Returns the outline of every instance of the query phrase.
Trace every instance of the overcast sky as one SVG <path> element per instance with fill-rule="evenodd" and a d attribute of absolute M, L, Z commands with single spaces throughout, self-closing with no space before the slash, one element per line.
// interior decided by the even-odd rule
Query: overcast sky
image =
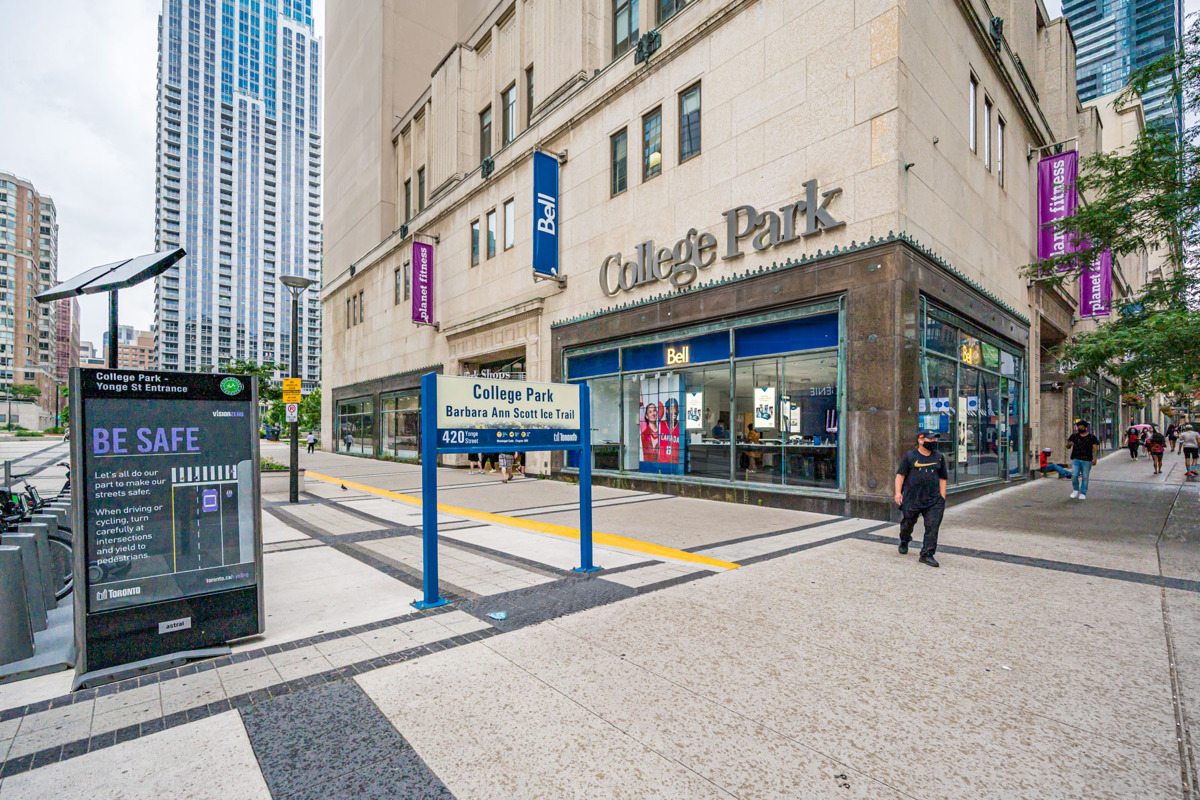
<path fill-rule="evenodd" d="M 0 82 L 0 169 L 31 180 L 39 192 L 54 198 L 60 228 L 59 279 L 68 278 L 90 267 L 154 250 L 154 182 L 157 55 L 157 19 L 162 0 L 0 0 L 0 31 L 4 32 L 6 70 Z M 120 322 L 148 330 L 153 320 L 153 282 L 120 293 Z M 103 297 L 80 299 L 82 314 L 81 338 L 99 346 L 107 324 L 107 303 Z M 323 34 L 323 0 L 315 0 L 314 13 L 318 35 Z"/>
<path fill-rule="evenodd" d="M 0 0 L 0 31 L 4 31 L 6 73 L 0 83 L 0 168 L 31 180 L 39 191 L 55 198 L 60 228 L 59 279 L 69 278 L 88 267 L 153 251 L 157 27 L 160 0 Z M 120 321 L 147 330 L 153 319 L 152 282 L 120 294 Z M 103 297 L 82 300 L 82 338 L 99 345 L 108 320 Z M 324 0 L 314 0 L 314 13 L 318 35 L 324 32 Z M 1044 0 L 1053 15 L 1060 13 L 1061 0 Z M 1200 0 L 1184 0 L 1188 14 L 1200 9 Z"/>

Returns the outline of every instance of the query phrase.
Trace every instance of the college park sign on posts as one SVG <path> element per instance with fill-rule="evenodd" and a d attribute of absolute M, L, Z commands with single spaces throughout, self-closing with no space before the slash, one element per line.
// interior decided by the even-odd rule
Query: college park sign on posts
<path fill-rule="evenodd" d="M 556 384 L 427 373 L 421 379 L 421 448 L 423 527 L 423 599 L 412 604 L 421 609 L 443 606 L 447 601 L 439 596 L 437 557 L 437 457 L 439 453 L 509 453 L 562 450 L 579 452 L 581 566 L 575 571 L 590 572 L 599 569 L 592 564 L 591 447 L 588 387 L 584 384 Z"/>

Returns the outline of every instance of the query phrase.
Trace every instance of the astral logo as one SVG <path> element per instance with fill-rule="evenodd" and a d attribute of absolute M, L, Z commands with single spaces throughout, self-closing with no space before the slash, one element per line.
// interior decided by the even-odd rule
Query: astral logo
<path fill-rule="evenodd" d="M 232 377 L 227 377 L 221 381 L 220 386 L 221 391 L 227 395 L 236 395 L 242 392 L 243 388 L 243 384 L 239 379 Z"/>

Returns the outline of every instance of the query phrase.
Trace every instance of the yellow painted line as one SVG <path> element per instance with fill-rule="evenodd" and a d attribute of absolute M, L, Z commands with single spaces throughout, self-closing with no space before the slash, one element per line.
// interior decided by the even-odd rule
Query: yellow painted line
<path fill-rule="evenodd" d="M 738 564 L 618 535 L 593 532 L 593 543 L 605 545 L 661 557 L 725 569 L 739 568 Z M 579 530 L 571 527 L 517 518 L 438 503 L 438 510 L 444 513 L 485 522 L 549 534 L 576 540 L 580 538 Z M 307 470 L 306 476 L 416 506 L 423 505 L 420 498 L 345 480 Z"/>

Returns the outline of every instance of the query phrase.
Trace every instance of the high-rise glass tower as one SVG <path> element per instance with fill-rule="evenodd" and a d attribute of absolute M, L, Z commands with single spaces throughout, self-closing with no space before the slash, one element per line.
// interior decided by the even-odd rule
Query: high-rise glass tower
<path fill-rule="evenodd" d="M 321 39 L 313 35 L 311 0 L 163 0 L 159 23 L 159 45 L 156 177 L 156 238 L 159 249 L 183 245 L 188 255 L 155 281 L 155 345 L 161 370 L 209 371 L 235 358 L 290 364 L 291 302 L 277 279 L 284 274 L 298 274 L 319 282 L 305 294 L 300 310 L 300 372 L 307 386 L 320 378 L 321 178 Z"/>
<path fill-rule="evenodd" d="M 1182 38 L 1183 0 L 1063 0 L 1063 13 L 1070 21 L 1077 47 L 1077 87 L 1081 100 L 1086 101 L 1121 89 L 1133 71 L 1154 62 L 1180 45 Z M 1148 123 L 1170 124 L 1180 132 L 1182 121 L 1182 97 L 1172 94 L 1169 81 L 1164 81 L 1142 97 Z"/>

